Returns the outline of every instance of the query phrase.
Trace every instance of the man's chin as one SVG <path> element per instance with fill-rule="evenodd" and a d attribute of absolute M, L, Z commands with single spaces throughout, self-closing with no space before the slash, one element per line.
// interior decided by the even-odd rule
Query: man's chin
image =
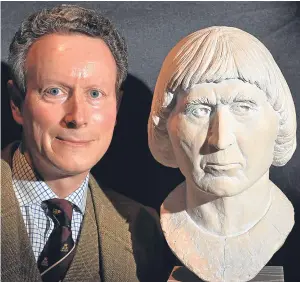
<path fill-rule="evenodd" d="M 94 165 L 94 163 L 77 162 L 69 160 L 71 161 L 67 162 L 61 162 L 53 161 L 51 162 L 53 166 L 57 169 L 58 175 L 59 177 L 59 175 L 62 177 L 74 176 L 86 173 L 90 171 L 90 170 Z"/>

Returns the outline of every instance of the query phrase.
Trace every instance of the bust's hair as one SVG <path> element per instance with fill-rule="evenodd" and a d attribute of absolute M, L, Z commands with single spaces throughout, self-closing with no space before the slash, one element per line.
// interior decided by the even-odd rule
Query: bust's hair
<path fill-rule="evenodd" d="M 296 148 L 296 117 L 294 103 L 288 86 L 279 68 L 267 48 L 255 37 L 241 30 L 231 27 L 210 27 L 193 33 L 182 39 L 168 54 L 163 64 L 156 84 L 151 111 L 148 124 L 148 139 L 151 152 L 155 159 L 165 166 L 178 167 L 166 127 L 168 118 L 176 103 L 176 95 L 181 91 L 187 91 L 196 84 L 207 83 L 217 83 L 230 79 L 238 79 L 256 86 L 266 94 L 268 101 L 279 116 L 279 128 L 274 150 L 273 166 L 282 166 L 290 160 Z"/>
<path fill-rule="evenodd" d="M 86 9 L 73 5 L 62 5 L 49 9 L 45 9 L 39 12 L 33 14 L 23 21 L 19 29 L 15 35 L 10 46 L 8 61 L 12 71 L 12 78 L 24 97 L 26 93 L 26 74 L 25 65 L 27 54 L 33 43 L 43 36 L 55 33 L 64 34 L 83 34 L 92 37 L 102 39 L 108 46 L 115 60 L 117 67 L 117 76 L 116 87 L 117 93 L 126 77 L 128 65 L 127 60 L 127 47 L 123 38 L 118 32 L 109 19 L 93 10 Z"/>

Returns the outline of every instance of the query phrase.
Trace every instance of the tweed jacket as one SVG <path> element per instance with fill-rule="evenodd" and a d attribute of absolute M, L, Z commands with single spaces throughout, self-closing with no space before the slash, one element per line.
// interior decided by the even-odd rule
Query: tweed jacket
<path fill-rule="evenodd" d="M 160 227 L 156 212 L 152 209 L 137 203 L 113 191 L 103 191 L 91 175 L 90 180 L 85 213 L 75 256 L 64 280 L 68 282 L 92 281 L 119 282 L 150 281 L 148 282 L 166 281 L 163 271 L 163 256 L 166 245 Z M 1 213 L 1 259 L 2 263 L 1 268 L 2 276 L 1 281 L 6 282 L 10 281 L 17 282 L 41 282 L 41 279 L 16 197 L 12 185 L 11 164 L 13 145 L 9 145 L 2 153 L 1 168 L 1 198 L 2 202 Z"/>

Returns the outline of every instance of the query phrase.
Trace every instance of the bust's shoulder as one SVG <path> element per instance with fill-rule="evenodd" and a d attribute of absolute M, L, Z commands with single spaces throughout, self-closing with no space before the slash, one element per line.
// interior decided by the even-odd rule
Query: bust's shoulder
<path fill-rule="evenodd" d="M 272 184 L 273 187 L 272 192 L 272 198 L 273 198 L 271 206 L 268 213 L 269 220 L 272 225 L 276 227 L 276 230 L 280 230 L 281 234 L 283 234 L 283 236 L 287 236 L 291 231 L 295 223 L 294 214 L 295 214 L 293 205 L 292 204 L 285 194 L 273 183 Z"/>

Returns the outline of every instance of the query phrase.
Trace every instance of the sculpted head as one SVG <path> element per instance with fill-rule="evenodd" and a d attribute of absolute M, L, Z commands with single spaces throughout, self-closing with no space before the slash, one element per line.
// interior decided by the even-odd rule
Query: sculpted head
<path fill-rule="evenodd" d="M 157 81 L 148 125 L 149 147 L 156 160 L 166 166 L 179 167 L 186 179 L 196 184 L 201 190 L 220 196 L 232 196 L 240 193 L 252 185 L 264 175 L 268 173 L 271 165 L 282 166 L 292 157 L 296 147 L 296 124 L 295 109 L 289 88 L 281 72 L 270 53 L 260 41 L 251 35 L 237 28 L 225 27 L 210 27 L 191 34 L 180 41 L 171 51 L 165 59 Z"/>
<path fill-rule="evenodd" d="M 124 40 L 109 20 L 96 12 L 72 5 L 62 5 L 57 7 L 37 12 L 24 21 L 14 37 L 10 47 L 9 61 L 13 77 L 9 84 L 11 92 L 11 106 L 14 120 L 23 126 L 23 143 L 25 147 L 25 154 L 34 164 L 35 168 L 50 172 L 56 175 L 76 175 L 87 171 L 99 161 L 106 151 L 111 141 L 116 119 L 117 107 L 120 93 L 119 89 L 127 74 L 127 50 Z"/>

